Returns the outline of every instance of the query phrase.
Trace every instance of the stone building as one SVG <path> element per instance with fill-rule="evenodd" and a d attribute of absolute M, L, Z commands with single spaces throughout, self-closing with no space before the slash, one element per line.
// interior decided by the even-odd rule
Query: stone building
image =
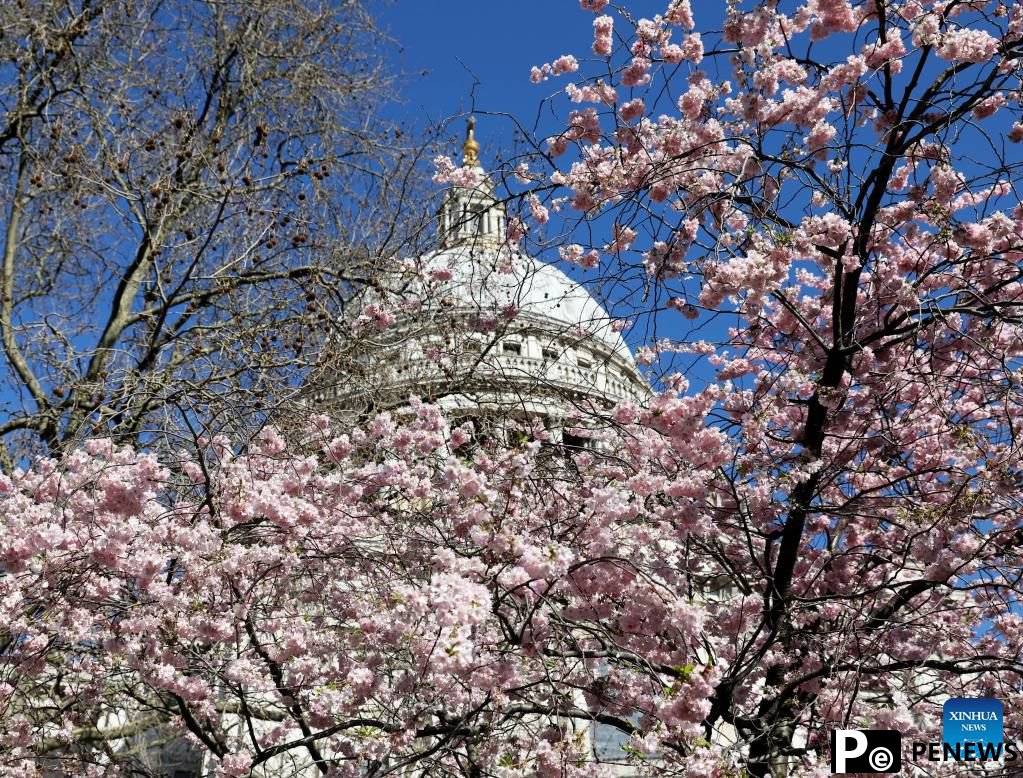
<path fill-rule="evenodd" d="M 578 442 L 570 431 L 572 419 L 584 418 L 588 409 L 644 397 L 649 391 L 625 342 L 602 305 L 561 270 L 529 256 L 508 240 L 508 216 L 491 180 L 481 168 L 471 119 L 463 147 L 464 165 L 477 174 L 476 186 L 453 186 L 445 193 L 438 217 L 438 248 L 422 257 L 402 263 L 365 294 L 357 306 L 362 314 L 353 323 L 361 346 L 345 371 L 320 389 L 321 400 L 338 409 L 362 413 L 403 406 L 413 394 L 444 406 L 449 418 L 472 420 L 484 436 L 509 421 L 541 420 L 564 444 Z M 394 316 L 394 323 L 378 331 L 373 316 Z"/>
<path fill-rule="evenodd" d="M 452 186 L 445 192 L 437 219 L 437 249 L 395 269 L 362 297 L 355 325 L 361 344 L 353 369 L 318 388 L 318 400 L 337 412 L 365 415 L 384 409 L 399 413 L 413 395 L 443 406 L 450 421 L 471 421 L 482 439 L 503 438 L 511 425 L 541 422 L 552 434 L 553 443 L 570 449 L 589 446 L 585 432 L 599 411 L 622 401 L 642 401 L 651 391 L 636 367 L 632 352 L 603 306 L 584 288 L 559 269 L 525 254 L 508 237 L 508 214 L 494 184 L 481 167 L 472 118 L 463 145 L 463 166 L 477 172 L 474 186 Z M 586 734 L 595 762 L 612 763 L 625 760 L 628 736 L 613 727 L 593 723 Z M 395 321 L 378 332 L 373 323 L 373 315 L 393 315 Z M 622 766 L 622 777 L 632 773 Z"/>

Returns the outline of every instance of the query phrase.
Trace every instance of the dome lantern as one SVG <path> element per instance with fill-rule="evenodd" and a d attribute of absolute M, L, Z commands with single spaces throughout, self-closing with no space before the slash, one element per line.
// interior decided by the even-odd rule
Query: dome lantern
<path fill-rule="evenodd" d="M 475 168 L 478 173 L 478 182 L 474 187 L 455 185 L 446 193 L 438 217 L 439 249 L 451 249 L 457 247 L 479 247 L 493 248 L 503 246 L 507 240 L 506 223 L 507 215 L 504 203 L 497 200 L 493 183 L 483 170 L 479 158 L 480 145 L 474 135 L 475 119 L 470 117 L 467 123 L 466 136 L 462 146 L 464 167 Z"/>

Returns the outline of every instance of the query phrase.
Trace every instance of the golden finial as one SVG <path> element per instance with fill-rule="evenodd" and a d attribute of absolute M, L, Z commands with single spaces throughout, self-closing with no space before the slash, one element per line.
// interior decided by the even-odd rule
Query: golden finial
<path fill-rule="evenodd" d="M 478 153 L 480 149 L 480 144 L 476 141 L 474 136 L 475 118 L 470 116 L 467 122 L 466 138 L 462 146 L 463 150 L 463 165 L 468 166 L 479 166 Z"/>

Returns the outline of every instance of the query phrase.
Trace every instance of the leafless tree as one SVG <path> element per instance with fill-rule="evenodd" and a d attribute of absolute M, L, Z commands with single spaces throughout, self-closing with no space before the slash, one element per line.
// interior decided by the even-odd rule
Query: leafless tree
<path fill-rule="evenodd" d="M 400 130 L 377 117 L 393 86 L 381 56 L 385 42 L 361 0 L 250 0 L 244 2 L 133 0 L 19 0 L 0 4 L 0 224 L 2 251 L 0 406 L 0 464 L 6 470 L 36 453 L 57 451 L 84 435 L 106 434 L 147 443 L 196 423 L 235 429 L 264 415 L 299 385 L 349 292 L 375 273 L 375 263 L 400 253 L 421 222 L 415 210 L 415 154 Z"/>

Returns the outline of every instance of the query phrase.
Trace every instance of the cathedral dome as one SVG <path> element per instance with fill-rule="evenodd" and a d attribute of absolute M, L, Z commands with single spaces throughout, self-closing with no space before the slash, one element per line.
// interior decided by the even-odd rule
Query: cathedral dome
<path fill-rule="evenodd" d="M 366 291 L 358 305 L 363 314 L 355 329 L 362 353 L 353 365 L 353 382 L 340 375 L 335 396 L 349 404 L 397 408 L 413 394 L 432 399 L 459 413 L 554 417 L 591 402 L 606 406 L 625 400 L 639 400 L 649 392 L 626 343 L 603 306 L 588 291 L 557 268 L 524 254 L 507 240 L 507 213 L 489 178 L 480 170 L 471 121 L 464 148 L 466 169 L 476 173 L 474 186 L 454 186 L 447 192 L 438 215 L 438 249 L 413 260 L 406 260 Z M 368 311 L 389 311 L 382 322 L 364 314 Z"/>

